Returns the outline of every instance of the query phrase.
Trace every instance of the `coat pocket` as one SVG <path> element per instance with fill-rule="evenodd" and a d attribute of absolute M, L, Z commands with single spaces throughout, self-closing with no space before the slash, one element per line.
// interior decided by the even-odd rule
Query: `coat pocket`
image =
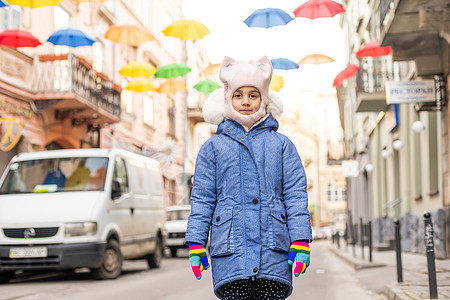
<path fill-rule="evenodd" d="M 231 254 L 233 249 L 232 240 L 230 237 L 231 235 L 232 220 L 233 212 L 233 208 L 224 205 L 219 203 L 215 210 L 213 217 L 211 230 L 210 253 L 211 257 L 216 257 L 225 256 Z"/>
<path fill-rule="evenodd" d="M 290 245 L 290 240 L 289 233 L 287 225 L 287 217 L 285 207 L 283 202 L 279 199 L 275 199 L 273 208 L 271 206 L 271 217 L 270 219 L 272 223 L 271 229 L 271 244 L 270 242 L 271 249 L 288 252 Z"/>

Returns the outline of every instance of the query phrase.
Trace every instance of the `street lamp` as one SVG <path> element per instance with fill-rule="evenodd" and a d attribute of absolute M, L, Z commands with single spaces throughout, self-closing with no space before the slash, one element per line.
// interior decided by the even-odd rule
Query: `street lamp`
<path fill-rule="evenodd" d="M 425 129 L 425 126 L 423 122 L 418 120 L 418 121 L 413 122 L 412 126 L 412 130 L 417 133 L 419 133 Z"/>
<path fill-rule="evenodd" d="M 390 153 L 391 154 L 389 150 L 385 147 L 382 151 L 381 149 L 381 155 L 384 159 L 388 159 L 390 157 Z"/>
<path fill-rule="evenodd" d="M 394 149 L 398 151 L 402 148 L 403 144 L 403 142 L 401 140 L 397 139 L 395 140 L 394 140 L 392 145 Z"/>
<path fill-rule="evenodd" d="M 365 165 L 365 170 L 367 173 L 371 173 L 372 172 L 374 168 L 373 164 L 369 163 Z"/>

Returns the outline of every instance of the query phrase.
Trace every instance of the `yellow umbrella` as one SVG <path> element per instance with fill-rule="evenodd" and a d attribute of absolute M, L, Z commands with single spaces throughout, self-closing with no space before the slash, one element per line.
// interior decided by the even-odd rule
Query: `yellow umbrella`
<path fill-rule="evenodd" d="M 107 0 L 71 0 L 71 1 L 76 3 L 79 4 L 83 2 L 93 3 L 100 4 L 106 1 L 109 1 Z"/>
<path fill-rule="evenodd" d="M 172 24 L 166 27 L 162 32 L 167 36 L 178 38 L 182 40 L 195 40 L 203 38 L 206 34 L 210 33 L 208 28 L 200 22 L 193 20 L 188 20 L 182 19 L 172 23 Z"/>
<path fill-rule="evenodd" d="M 329 63 L 334 61 L 334 59 L 322 54 L 309 54 L 311 55 L 307 55 L 300 60 L 298 64 L 298 65 L 303 64 L 316 64 L 316 65 L 320 64 Z"/>
<path fill-rule="evenodd" d="M 141 30 L 137 26 L 133 25 L 113 25 L 108 28 L 105 34 L 105 38 L 106 38 L 116 43 L 129 45 L 132 46 L 138 46 L 143 43 L 154 39 L 154 36 L 148 32 Z"/>
<path fill-rule="evenodd" d="M 206 75 L 215 75 L 217 74 L 221 64 L 219 63 L 215 64 L 211 64 L 211 62 L 207 67 L 202 70 L 202 72 Z"/>
<path fill-rule="evenodd" d="M 277 92 L 280 92 L 281 89 L 284 85 L 284 80 L 282 76 L 274 75 L 273 75 L 269 88 Z"/>
<path fill-rule="evenodd" d="M 139 79 L 141 80 L 136 80 L 130 81 L 125 89 L 131 91 L 139 92 L 156 91 L 156 88 L 151 80 L 147 79 Z"/>
<path fill-rule="evenodd" d="M 150 63 L 133 61 L 129 63 L 123 67 L 119 70 L 119 74 L 123 76 L 136 77 L 149 77 L 154 75 L 156 71 L 156 68 L 152 65 Z"/>
<path fill-rule="evenodd" d="M 33 8 L 45 6 L 55 6 L 61 1 L 59 0 L 9 0 L 7 1 L 9 5 L 15 5 L 28 7 Z"/>
<path fill-rule="evenodd" d="M 184 81 L 175 79 L 169 79 L 158 87 L 157 91 L 160 93 L 170 93 L 183 92 L 187 91 L 186 84 Z"/>

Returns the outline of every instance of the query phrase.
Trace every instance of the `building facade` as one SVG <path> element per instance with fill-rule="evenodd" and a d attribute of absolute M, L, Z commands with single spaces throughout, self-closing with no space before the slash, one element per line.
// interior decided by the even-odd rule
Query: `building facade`
<path fill-rule="evenodd" d="M 193 151 L 189 148 L 195 138 L 187 114 L 187 100 L 197 75 L 180 78 L 186 82 L 189 91 L 178 93 L 134 92 L 124 89 L 132 79 L 119 75 L 118 70 L 131 61 L 148 62 L 156 68 L 171 63 L 186 63 L 195 72 L 207 65 L 206 50 L 202 41 L 188 42 L 163 35 L 162 30 L 176 20 L 183 18 L 181 0 L 154 1 L 113 0 L 98 4 L 83 2 L 79 4 L 69 0 L 61 0 L 57 6 L 33 8 L 14 6 L 1 8 L 1 29 L 19 28 L 30 32 L 43 43 L 39 47 L 15 49 L 1 46 L 0 51 L 0 106 L 2 135 L 4 150 L 0 156 L 0 166 L 2 170 L 13 155 L 20 152 L 66 148 L 101 147 L 119 147 L 156 158 L 163 164 L 167 201 L 167 206 L 186 202 L 186 179 L 193 169 L 183 163 L 192 160 Z M 134 25 L 154 36 L 154 40 L 135 46 L 114 43 L 105 38 L 105 33 L 111 25 Z M 93 46 L 73 48 L 57 46 L 45 41 L 55 30 L 75 27 L 97 39 Z M 156 87 L 167 80 L 152 78 Z"/>
<path fill-rule="evenodd" d="M 449 69 L 448 52 L 448 20 L 446 16 L 448 1 L 414 1 L 383 0 L 365 2 L 345 1 L 346 11 L 341 18 L 341 23 L 347 36 L 347 63 L 359 65 L 359 72 L 337 88 L 341 114 L 344 119 L 344 133 L 347 147 L 346 158 L 358 161 L 359 165 L 358 176 L 347 178 L 348 190 L 348 208 L 350 217 L 351 241 L 360 243 L 357 222 L 361 218 L 365 224 L 372 222 L 372 236 L 376 247 L 392 247 L 394 238 L 394 219 L 400 219 L 403 250 L 424 253 L 424 212 L 431 212 L 434 226 L 436 253 L 439 258 L 449 257 L 449 215 L 448 172 L 449 158 L 447 87 Z M 355 54 L 361 45 L 374 40 L 378 41 L 380 45 L 392 47 L 392 53 L 386 56 L 358 58 Z M 426 82 L 432 90 L 432 101 L 425 101 L 420 97 L 416 97 L 420 90 L 407 89 Z M 411 93 L 400 100 L 395 93 Z M 394 90 L 393 85 L 406 87 Z"/>

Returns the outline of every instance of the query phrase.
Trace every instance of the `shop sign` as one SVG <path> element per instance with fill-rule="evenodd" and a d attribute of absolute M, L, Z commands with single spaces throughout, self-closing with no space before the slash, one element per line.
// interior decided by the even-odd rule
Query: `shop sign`
<path fill-rule="evenodd" d="M 0 118 L 0 150 L 7 152 L 13 148 L 17 144 L 20 139 L 22 131 L 22 125 L 18 123 L 16 119 L 6 118 Z"/>
<path fill-rule="evenodd" d="M 341 165 L 344 178 L 345 177 L 358 177 L 359 173 L 359 165 L 357 160 L 343 160 Z"/>
<path fill-rule="evenodd" d="M 386 85 L 386 100 L 387 104 L 415 103 L 432 102 L 436 102 L 435 89 L 435 80 L 416 80 L 414 81 L 389 81 Z"/>

